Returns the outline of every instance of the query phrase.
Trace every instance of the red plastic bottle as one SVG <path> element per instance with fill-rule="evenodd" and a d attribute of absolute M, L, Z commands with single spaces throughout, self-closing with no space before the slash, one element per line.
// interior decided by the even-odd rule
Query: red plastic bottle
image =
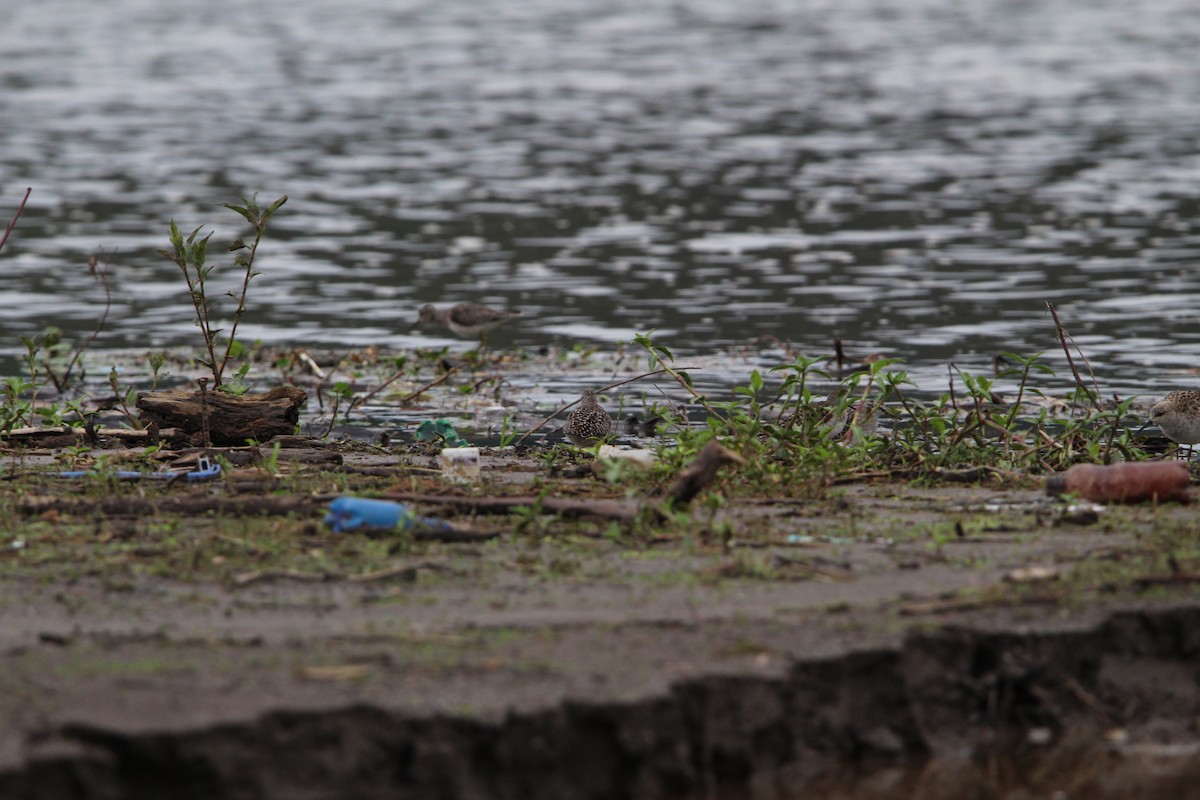
<path fill-rule="evenodd" d="M 1046 480 L 1046 492 L 1051 495 L 1074 494 L 1096 503 L 1134 503 L 1148 501 L 1189 503 L 1190 472 L 1184 462 L 1133 462 L 1112 465 L 1078 464 L 1060 474 L 1049 476 Z"/>

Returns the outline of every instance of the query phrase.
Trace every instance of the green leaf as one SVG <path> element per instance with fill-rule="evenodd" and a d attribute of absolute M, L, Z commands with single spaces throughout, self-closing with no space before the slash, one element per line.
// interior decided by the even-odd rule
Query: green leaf
<path fill-rule="evenodd" d="M 252 224 L 257 224 L 257 214 L 253 211 L 247 208 L 227 203 L 218 204 L 239 214 Z"/>
<path fill-rule="evenodd" d="M 271 204 L 263 214 L 262 217 L 264 222 L 270 218 L 277 209 L 287 202 L 289 196 L 285 195 L 279 198 Z"/>
<path fill-rule="evenodd" d="M 192 249 L 191 260 L 195 266 L 200 267 L 205 263 L 208 243 L 214 233 L 210 232 L 208 235 L 196 242 Z"/>

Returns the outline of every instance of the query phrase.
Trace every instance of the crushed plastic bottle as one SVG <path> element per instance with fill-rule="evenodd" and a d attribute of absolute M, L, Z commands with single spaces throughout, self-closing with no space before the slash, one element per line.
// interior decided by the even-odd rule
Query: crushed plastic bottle
<path fill-rule="evenodd" d="M 1132 462 L 1113 465 L 1079 464 L 1060 474 L 1049 476 L 1045 483 L 1046 493 L 1052 495 L 1074 494 L 1096 503 L 1135 503 L 1148 501 L 1189 503 L 1190 472 L 1184 462 Z"/>
<path fill-rule="evenodd" d="M 392 501 L 345 496 L 334 499 L 329 505 L 329 511 L 324 520 L 336 533 L 359 529 L 404 530 L 416 527 L 428 530 L 452 530 L 452 526 L 444 521 L 431 518 L 418 516 L 403 504 Z"/>
<path fill-rule="evenodd" d="M 480 450 L 476 447 L 448 447 L 441 450 L 439 454 L 439 462 L 444 476 L 452 480 L 467 483 L 472 483 L 478 480 L 481 474 L 480 457 Z"/>

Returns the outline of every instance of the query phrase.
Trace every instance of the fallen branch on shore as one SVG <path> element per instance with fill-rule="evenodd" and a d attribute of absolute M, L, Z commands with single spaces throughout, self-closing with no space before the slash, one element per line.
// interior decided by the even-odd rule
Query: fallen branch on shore
<path fill-rule="evenodd" d="M 530 495 L 501 497 L 447 496 L 398 492 L 390 492 L 385 495 L 388 499 L 425 504 L 449 506 L 468 513 L 493 514 L 506 514 L 518 507 L 530 507 L 570 517 L 591 517 L 632 523 L 645 513 L 657 520 L 664 519 L 671 507 L 686 507 L 692 499 L 711 483 L 722 466 L 735 463 L 744 464 L 746 459 L 721 445 L 714 439 L 709 442 L 680 474 L 664 494 L 657 499 L 583 499 L 540 497 Z"/>

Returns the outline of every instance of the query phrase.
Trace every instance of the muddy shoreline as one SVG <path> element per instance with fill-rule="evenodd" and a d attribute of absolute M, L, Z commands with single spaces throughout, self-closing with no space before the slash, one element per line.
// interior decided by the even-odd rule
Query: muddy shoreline
<path fill-rule="evenodd" d="M 1176 762 L 1177 772 L 1195 777 L 1194 753 L 1197 703 L 1194 668 L 1200 607 L 1153 606 L 1093 613 L 1050 626 L 969 616 L 900 638 L 816 644 L 808 625 L 717 623 L 656 631 L 635 624 L 593 635 L 579 629 L 551 635 L 571 640 L 572 659 L 623 660 L 646 683 L 645 647 L 653 640 L 657 658 L 730 642 L 764 641 L 774 649 L 726 665 L 697 664 L 699 674 L 639 690 L 562 688 L 534 673 L 515 678 L 504 669 L 448 669 L 419 688 L 404 681 L 354 697 L 291 697 L 285 702 L 249 701 L 243 708 L 200 712 L 203 722 L 183 716 L 166 725 L 140 723 L 125 716 L 151 710 L 131 708 L 38 731 L 0 780 L 4 797 L 481 797 L 788 797 L 821 789 L 828 796 L 896 796 L 870 793 L 861 776 L 904 767 L 924 790 L 912 796 L 950 797 L 968 789 L 996 796 L 1037 783 L 1036 775 L 988 776 L 988 762 L 1107 762 L 1125 761 L 1144 776 L 1145 758 Z M 150 705 L 205 704 L 215 687 L 198 687 L 170 702 L 163 697 Z M 1106 784 L 1093 776 L 1090 796 L 1114 797 L 1111 774 Z M 813 644 L 821 657 L 798 655 Z"/>
<path fill-rule="evenodd" d="M 1163 554 L 1191 563 L 1184 546 L 1194 518 L 1188 506 L 1116 508 L 1081 514 L 1032 486 L 929 486 L 863 480 L 809 501 L 734 501 L 720 512 L 739 535 L 736 547 L 698 531 L 672 530 L 644 541 L 612 539 L 601 523 L 549 521 L 478 543 L 403 543 L 330 533 L 315 519 L 280 518 L 282 543 L 319 565 L 354 547 L 344 565 L 375 553 L 384 568 L 354 576 L 345 568 L 245 571 L 245 565 L 273 562 L 251 521 L 220 513 L 185 519 L 47 511 L 46 538 L 5 553 L 7 576 L 0 590 L 0 712 L 9 722 L 0 741 L 0 796 L 18 798 L 699 797 L 896 797 L 1016 796 L 1066 780 L 1092 797 L 1122 797 L 1129 775 L 1153 774 L 1158 786 L 1187 787 L 1200 717 L 1200 686 L 1194 665 L 1200 605 L 1190 580 L 1170 581 Z M 486 457 L 485 484 L 492 491 L 521 488 L 533 466 L 498 453 Z M 588 471 L 560 483 L 558 492 L 593 494 L 604 485 Z M 367 474 L 393 459 L 348 450 L 345 465 Z M 194 577 L 180 580 L 174 547 L 193 548 Z M 88 546 L 90 560 L 54 544 L 51 535 Z M 174 492 L 199 499 L 225 490 L 191 486 Z M 239 548 L 252 548 L 245 564 L 224 572 Z M 400 459 L 419 471 L 428 458 Z"/>

